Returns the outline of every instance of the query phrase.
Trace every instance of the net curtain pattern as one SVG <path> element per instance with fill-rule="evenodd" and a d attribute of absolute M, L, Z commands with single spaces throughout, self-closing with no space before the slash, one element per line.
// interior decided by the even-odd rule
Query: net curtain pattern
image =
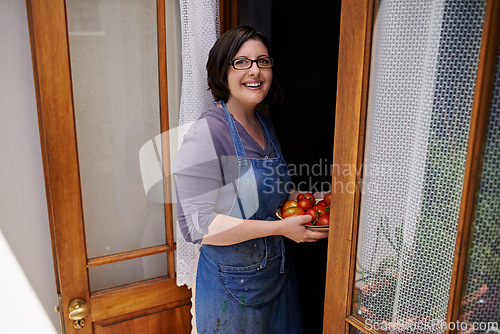
<path fill-rule="evenodd" d="M 206 64 L 208 57 L 208 53 L 220 34 L 219 11 L 219 2 L 215 0 L 180 0 L 182 51 L 182 81 L 179 117 L 179 148 L 183 138 L 193 121 L 197 120 L 202 113 L 215 103 L 208 88 L 206 69 Z M 190 289 L 193 284 L 193 276 L 199 253 L 199 245 L 188 243 L 182 237 L 178 224 L 175 224 L 177 239 L 176 262 L 176 279 L 178 287 L 186 284 Z"/>
<path fill-rule="evenodd" d="M 358 245 L 356 295 L 354 313 L 377 324 L 385 324 L 385 330 L 392 333 L 407 332 L 413 323 L 427 324 L 425 333 L 442 333 L 442 327 L 431 325 L 444 323 L 446 319 L 458 222 L 472 107 L 486 3 L 480 0 L 466 1 L 437 0 L 419 1 L 381 0 L 374 30 L 363 183 Z"/>

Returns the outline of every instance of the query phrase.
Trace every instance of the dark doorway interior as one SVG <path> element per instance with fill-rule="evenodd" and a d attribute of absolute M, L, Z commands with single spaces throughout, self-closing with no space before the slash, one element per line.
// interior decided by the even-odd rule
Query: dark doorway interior
<path fill-rule="evenodd" d="M 273 54 L 276 61 L 274 72 L 282 85 L 284 100 L 282 104 L 270 106 L 269 114 L 278 134 L 284 156 L 291 169 L 293 183 L 300 191 L 328 191 L 330 187 L 334 137 L 337 67 L 341 1 L 308 2 L 293 0 L 239 0 L 239 24 L 252 26 L 263 32 L 271 40 Z M 306 333 L 322 333 L 325 282 L 326 274 L 327 238 L 315 243 L 297 244 L 290 241 L 288 249 L 292 252 L 297 273 L 305 329 Z"/>

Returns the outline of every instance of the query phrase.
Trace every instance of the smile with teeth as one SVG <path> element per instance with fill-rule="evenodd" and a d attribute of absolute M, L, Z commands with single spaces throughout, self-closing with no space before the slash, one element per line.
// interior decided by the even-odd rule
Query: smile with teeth
<path fill-rule="evenodd" d="M 247 87 L 251 87 L 255 88 L 256 87 L 260 87 L 262 84 L 262 82 L 254 82 L 250 83 L 244 83 L 243 85 Z"/>

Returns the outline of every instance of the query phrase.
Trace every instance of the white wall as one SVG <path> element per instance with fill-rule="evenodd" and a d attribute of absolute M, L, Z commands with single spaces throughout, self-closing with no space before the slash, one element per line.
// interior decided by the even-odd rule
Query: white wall
<path fill-rule="evenodd" d="M 57 301 L 43 175 L 31 58 L 25 1 L 19 0 L 0 0 L 0 271 L 0 333 L 60 333 L 59 315 L 54 310 Z"/>

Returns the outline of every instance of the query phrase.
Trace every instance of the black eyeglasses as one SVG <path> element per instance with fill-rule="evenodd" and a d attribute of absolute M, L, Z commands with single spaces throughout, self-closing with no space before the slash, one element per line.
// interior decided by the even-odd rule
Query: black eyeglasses
<path fill-rule="evenodd" d="M 273 59 L 269 57 L 264 57 L 253 60 L 254 59 L 242 58 L 235 59 L 231 61 L 230 60 L 230 65 L 232 65 L 235 70 L 243 70 L 251 68 L 254 62 L 255 62 L 260 69 L 268 69 L 273 67 Z"/>

